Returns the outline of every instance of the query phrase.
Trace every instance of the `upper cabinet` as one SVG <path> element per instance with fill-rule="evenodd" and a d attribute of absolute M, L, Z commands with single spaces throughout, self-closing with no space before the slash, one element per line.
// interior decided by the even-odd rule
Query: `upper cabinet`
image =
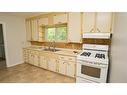
<path fill-rule="evenodd" d="M 84 13 L 82 14 L 83 16 L 82 15 L 83 19 L 82 26 L 83 24 L 82 28 L 84 33 L 89 32 L 94 32 L 95 26 L 95 13 L 94 12 L 90 12 L 88 13 Z"/>
<path fill-rule="evenodd" d="M 81 41 L 81 13 L 79 12 L 73 12 L 69 13 L 68 27 L 68 42 L 80 43 Z"/>
<path fill-rule="evenodd" d="M 34 17 L 26 19 L 26 23 L 27 39 L 29 41 L 37 41 L 44 42 L 46 37 L 44 36 L 48 36 L 47 33 L 51 34 L 49 33 L 51 32 L 47 32 L 47 30 L 52 32 L 53 33 L 54 33 L 54 29 L 52 28 L 57 26 L 57 30 L 55 27 L 55 33 L 60 33 L 59 38 L 62 38 L 63 34 L 65 36 L 67 40 L 63 42 L 82 43 L 82 34 L 85 33 L 94 33 L 92 32 L 101 33 L 108 33 L 112 32 L 113 21 L 113 13 L 109 12 L 83 12 L 85 13 L 77 12 L 72 12 L 66 13 L 62 12 L 64 13 L 51 13 L 36 17 Z M 66 24 L 66 27 L 58 27 L 59 25 L 61 26 L 65 25 L 63 24 Z M 51 35 L 49 36 L 54 36 L 55 35 Z M 51 38 L 53 37 L 49 37 Z M 60 32 L 57 32 L 58 31 Z"/>
<path fill-rule="evenodd" d="M 32 38 L 31 25 L 31 20 L 26 20 L 26 37 L 27 41 L 31 41 L 32 39 Z"/>
<path fill-rule="evenodd" d="M 62 13 L 64 14 L 57 14 L 53 16 L 53 23 L 56 24 L 67 23 L 67 18 L 68 14 L 66 13 Z"/>
<path fill-rule="evenodd" d="M 38 39 L 39 42 L 44 42 L 45 40 L 45 28 L 44 27 L 50 24 L 49 23 L 48 17 L 43 17 L 45 18 L 39 18 L 38 21 L 38 34 L 39 32 Z"/>
<path fill-rule="evenodd" d="M 39 26 L 43 26 L 48 25 L 48 17 L 44 17 L 46 18 L 39 18 L 38 20 L 38 24 Z"/>
<path fill-rule="evenodd" d="M 114 13 L 108 12 L 100 12 L 96 13 L 92 12 L 86 12 L 88 13 L 83 13 L 83 24 L 82 22 L 83 33 L 85 33 L 90 32 L 88 33 L 93 32 L 111 32 L 112 28 L 112 20 L 113 16 L 112 18 L 113 14 Z"/>
<path fill-rule="evenodd" d="M 111 32 L 112 28 L 111 30 L 112 26 L 112 13 L 110 12 L 99 12 L 101 13 L 97 13 L 96 20 L 96 31 L 99 32 Z"/>
<path fill-rule="evenodd" d="M 32 41 L 38 41 L 39 36 L 38 27 L 38 19 L 32 19 L 31 22 L 31 27 L 32 37 Z"/>

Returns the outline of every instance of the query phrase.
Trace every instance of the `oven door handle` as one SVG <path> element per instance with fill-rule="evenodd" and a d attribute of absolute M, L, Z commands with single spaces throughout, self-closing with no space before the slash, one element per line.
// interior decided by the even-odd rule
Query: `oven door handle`
<path fill-rule="evenodd" d="M 77 64 L 89 66 L 97 68 L 107 68 L 109 66 L 107 65 L 103 65 L 99 64 L 101 65 L 97 64 L 94 64 L 94 62 L 87 62 L 89 63 L 93 63 L 91 64 L 85 64 L 83 63 L 87 61 L 81 61 L 83 62 L 79 61 L 78 60 Z"/>

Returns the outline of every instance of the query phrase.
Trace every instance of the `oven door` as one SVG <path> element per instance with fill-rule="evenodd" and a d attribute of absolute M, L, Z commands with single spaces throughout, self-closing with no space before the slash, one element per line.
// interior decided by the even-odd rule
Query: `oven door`
<path fill-rule="evenodd" d="M 108 66 L 101 66 L 100 64 L 100 66 L 96 64 L 87 62 L 88 61 L 82 61 L 84 62 L 81 61 L 77 63 L 77 76 L 82 78 L 87 79 L 92 81 L 101 83 L 105 83 L 107 78 L 107 74 Z"/>

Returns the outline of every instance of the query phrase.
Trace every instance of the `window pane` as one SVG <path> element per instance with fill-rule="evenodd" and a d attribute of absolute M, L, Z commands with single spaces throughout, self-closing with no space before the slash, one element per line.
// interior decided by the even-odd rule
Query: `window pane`
<path fill-rule="evenodd" d="M 66 41 L 67 37 L 67 27 L 65 26 L 61 26 L 63 27 L 57 27 L 56 30 L 56 40 L 59 41 Z"/>
<path fill-rule="evenodd" d="M 55 28 L 48 28 L 47 31 L 47 39 L 48 41 L 52 41 L 55 40 Z"/>

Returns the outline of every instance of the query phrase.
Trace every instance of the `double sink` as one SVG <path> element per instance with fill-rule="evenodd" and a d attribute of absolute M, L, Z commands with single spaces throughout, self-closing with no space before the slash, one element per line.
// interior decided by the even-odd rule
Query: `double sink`
<path fill-rule="evenodd" d="M 53 49 L 49 48 L 45 48 L 45 49 L 39 47 L 37 48 L 38 47 L 33 47 L 33 49 L 41 51 L 52 51 L 50 52 L 62 51 L 60 49 L 56 49 L 52 48 Z"/>
<path fill-rule="evenodd" d="M 59 49 L 42 49 L 45 51 L 49 51 L 53 52 L 60 51 Z"/>

